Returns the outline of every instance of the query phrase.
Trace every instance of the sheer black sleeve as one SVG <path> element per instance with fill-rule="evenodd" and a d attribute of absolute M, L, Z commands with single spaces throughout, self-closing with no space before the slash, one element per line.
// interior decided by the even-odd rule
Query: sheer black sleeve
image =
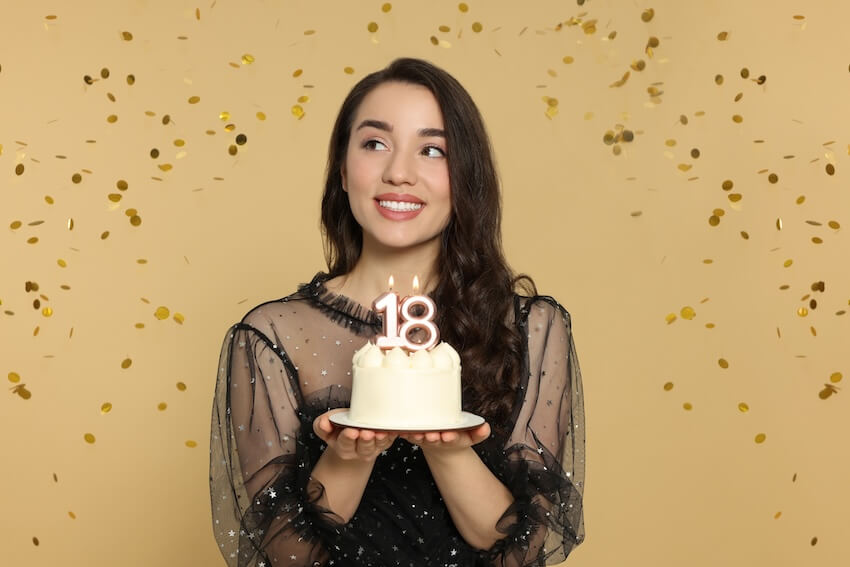
<path fill-rule="evenodd" d="M 296 372 L 282 347 L 249 323 L 245 322 L 232 326 L 224 340 L 220 357 L 212 419 L 210 477 L 214 534 L 229 567 L 310 566 L 323 564 L 328 557 L 323 542 L 344 529 L 341 519 L 323 507 L 323 487 L 310 478 L 309 458 L 305 458 L 305 432 L 312 436 L 312 419 L 303 414 L 299 391 L 293 388 L 289 377 Z"/>
<path fill-rule="evenodd" d="M 582 499 L 584 475 L 584 409 L 581 378 L 568 312 L 550 298 L 537 298 L 521 307 L 518 317 L 520 331 L 527 334 L 527 380 L 521 380 L 513 430 L 501 447 L 496 447 L 491 467 L 516 499 L 496 525 L 505 535 L 490 552 L 490 562 L 495 565 L 510 567 L 555 564 L 563 561 L 573 548 L 584 540 Z"/>

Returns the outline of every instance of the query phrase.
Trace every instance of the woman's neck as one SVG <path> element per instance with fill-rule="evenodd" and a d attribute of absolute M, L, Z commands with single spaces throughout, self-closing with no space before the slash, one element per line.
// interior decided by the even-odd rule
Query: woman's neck
<path fill-rule="evenodd" d="M 413 283 L 414 277 L 418 277 L 419 285 L 418 294 L 427 294 L 437 286 L 437 278 L 435 269 L 438 252 L 439 240 L 429 246 L 424 245 L 399 251 L 395 250 L 377 249 L 365 243 L 361 255 L 353 269 L 348 273 L 328 281 L 326 285 L 331 291 L 345 296 L 367 307 L 371 306 L 373 300 L 389 289 L 388 277 L 393 276 L 393 290 L 402 295 L 414 295 Z"/>

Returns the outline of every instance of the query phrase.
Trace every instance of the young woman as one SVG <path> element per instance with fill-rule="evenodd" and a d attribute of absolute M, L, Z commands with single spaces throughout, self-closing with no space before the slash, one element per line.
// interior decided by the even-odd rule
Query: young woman
<path fill-rule="evenodd" d="M 215 536 L 229 566 L 331 566 L 543 565 L 561 562 L 583 538 L 584 416 L 580 373 L 568 313 L 550 297 L 538 296 L 530 279 L 513 277 L 501 249 L 499 188 L 489 142 L 481 117 L 468 92 L 448 73 L 420 59 L 399 59 L 358 82 L 343 103 L 331 136 L 321 218 L 329 273 L 320 273 L 289 296 L 257 306 L 227 332 L 222 349 L 212 419 L 210 483 Z M 367 306 L 385 290 L 391 273 L 401 293 L 416 274 L 437 305 L 440 336 L 462 355 L 463 409 L 485 417 L 487 422 L 472 430 L 416 433 L 374 431 L 333 426 L 328 415 L 350 403 L 352 353 L 382 331 L 381 318 Z M 523 296 L 514 290 L 524 283 Z"/>

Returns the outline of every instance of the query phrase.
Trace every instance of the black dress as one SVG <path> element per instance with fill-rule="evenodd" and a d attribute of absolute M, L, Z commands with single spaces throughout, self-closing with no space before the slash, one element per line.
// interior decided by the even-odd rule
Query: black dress
<path fill-rule="evenodd" d="M 325 445 L 313 432 L 312 421 L 330 408 L 349 407 L 352 353 L 382 330 L 378 314 L 326 289 L 327 274 L 320 273 L 290 296 L 257 306 L 227 331 L 221 352 L 212 414 L 210 480 L 214 534 L 228 566 L 268 567 L 325 565 L 400 566 L 546 565 L 561 562 L 584 537 L 582 502 L 584 471 L 584 418 L 581 379 L 568 312 L 550 297 L 516 298 L 514 318 L 522 336 L 526 336 L 526 380 L 522 380 L 506 435 L 493 436 L 473 447 L 481 459 L 511 492 L 515 500 L 496 526 L 505 536 L 489 550 L 476 550 L 467 544 L 454 525 L 419 447 L 400 438 L 378 457 L 356 513 L 347 524 L 327 509 L 322 485 L 309 476 Z"/>

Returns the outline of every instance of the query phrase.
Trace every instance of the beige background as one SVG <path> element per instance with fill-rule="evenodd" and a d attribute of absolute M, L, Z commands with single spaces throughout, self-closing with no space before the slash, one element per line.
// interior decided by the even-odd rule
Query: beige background
<path fill-rule="evenodd" d="M 428 58 L 456 75 L 478 101 L 492 134 L 504 187 L 506 248 L 513 267 L 533 274 L 541 290 L 558 298 L 570 310 L 585 383 L 588 441 L 586 504 L 587 541 L 567 561 L 572 566 L 840 565 L 850 563 L 848 546 L 850 391 L 819 399 L 826 382 L 842 389 L 848 378 L 850 215 L 850 146 L 848 5 L 845 1 L 610 1 L 470 2 L 465 14 L 455 2 L 396 2 L 384 13 L 379 2 L 243 1 L 4 2 L 0 23 L 0 261 L 0 370 L 8 388 L 0 399 L 2 447 L 0 538 L 8 565 L 220 565 L 210 526 L 207 474 L 209 415 L 219 346 L 227 328 L 255 303 L 285 295 L 322 268 L 317 209 L 329 130 L 343 95 L 360 77 L 402 54 Z M 602 137 L 618 125 L 636 134 L 616 155 Z M 646 68 L 612 87 L 638 58 Z M 248 137 L 235 156 L 227 152 L 239 132 Z M 557 114 L 547 116 L 545 97 L 557 98 Z M 650 58 L 644 49 L 651 35 L 661 42 Z M 306 94 L 302 120 L 290 110 Z M 716 227 L 708 223 L 715 208 L 725 213 Z M 131 226 L 128 208 L 135 208 L 142 222 Z"/>

